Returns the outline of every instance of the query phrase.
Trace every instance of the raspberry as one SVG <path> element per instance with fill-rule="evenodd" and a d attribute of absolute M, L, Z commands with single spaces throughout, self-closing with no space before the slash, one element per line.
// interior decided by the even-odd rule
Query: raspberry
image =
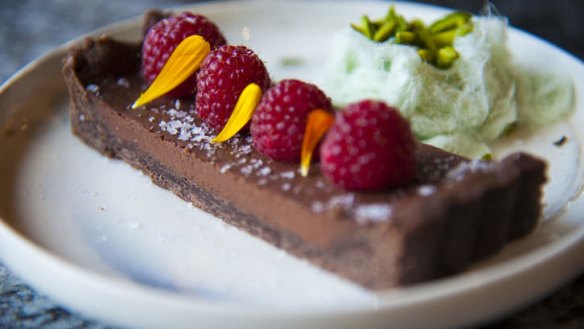
<path fill-rule="evenodd" d="M 212 49 L 225 44 L 226 40 L 216 25 L 210 21 L 205 16 L 184 12 L 179 15 L 163 19 L 154 25 L 148 32 L 145 38 L 142 50 L 142 72 L 144 77 L 148 82 L 152 83 L 159 73 L 171 54 L 181 41 L 192 35 L 199 35 L 209 42 Z M 167 94 L 172 97 L 181 97 L 193 94 L 196 83 L 196 76 L 195 74 Z"/>
<path fill-rule="evenodd" d="M 296 161 L 300 160 L 300 154 L 308 113 L 317 108 L 333 113 L 330 99 L 315 85 L 297 80 L 283 80 L 267 91 L 257 108 L 252 119 L 251 130 L 255 148 L 265 155 L 280 161 Z"/>
<path fill-rule="evenodd" d="M 222 129 L 229 118 L 242 91 L 249 83 L 256 83 L 264 92 L 270 86 L 270 79 L 264 64 L 253 51 L 244 46 L 237 46 L 225 45 L 214 50 L 205 58 L 197 75 L 196 112 L 208 125 L 218 131 Z M 242 131 L 249 129 L 248 123 Z"/>
<path fill-rule="evenodd" d="M 414 178 L 415 170 L 414 162 L 415 140 L 408 122 L 402 117 L 398 111 L 379 101 L 366 100 L 350 105 L 339 114 L 336 121 L 327 134 L 320 150 L 322 172 L 334 183 L 346 189 L 365 190 L 374 190 L 401 186 L 408 183 Z"/>

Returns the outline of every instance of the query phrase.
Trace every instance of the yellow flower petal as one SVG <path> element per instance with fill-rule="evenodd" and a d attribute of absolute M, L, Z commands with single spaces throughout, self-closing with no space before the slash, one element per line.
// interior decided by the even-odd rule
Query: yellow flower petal
<path fill-rule="evenodd" d="M 262 91 L 258 84 L 252 83 L 245 87 L 240 96 L 230 117 L 222 130 L 211 142 L 214 143 L 218 143 L 223 142 L 229 139 L 233 136 L 247 124 L 251 118 L 262 96 Z"/>
<path fill-rule="evenodd" d="M 210 44 L 200 36 L 194 35 L 186 38 L 178 45 L 172 53 L 160 72 L 156 78 L 149 87 L 132 105 L 132 109 L 136 108 L 152 101 L 162 96 L 176 87 L 196 72 L 204 58 L 210 53 Z"/>
<path fill-rule="evenodd" d="M 333 114 L 330 113 L 321 109 L 315 109 L 308 114 L 308 116 L 301 151 L 301 175 L 305 178 L 308 174 L 313 152 L 318 143 L 333 124 L 335 119 Z"/>

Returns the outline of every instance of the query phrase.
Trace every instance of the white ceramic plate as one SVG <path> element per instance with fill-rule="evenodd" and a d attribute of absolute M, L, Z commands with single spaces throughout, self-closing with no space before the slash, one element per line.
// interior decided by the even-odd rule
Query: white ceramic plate
<path fill-rule="evenodd" d="M 83 144 L 71 135 L 67 117 L 68 97 L 59 71 L 66 46 L 55 50 L 22 70 L 0 88 L 0 255 L 6 264 L 33 286 L 58 302 L 84 314 L 117 325 L 139 328 L 255 328 L 259 327 L 382 328 L 443 328 L 474 323 L 505 314 L 552 290 L 584 268 L 584 199 L 580 195 L 583 184 L 582 146 L 583 132 L 574 128 L 584 124 L 584 105 L 579 97 L 575 114 L 567 121 L 530 137 L 524 137 L 507 144 L 500 153 L 516 149 L 530 150 L 550 161 L 550 184 L 545 190 L 546 217 L 534 234 L 509 246 L 500 254 L 460 275 L 420 285 L 374 294 L 339 279 L 241 232 L 190 206 L 170 193 L 155 186 L 144 175 L 121 162 L 107 159 Z M 386 11 L 388 2 L 307 2 L 280 2 L 210 3 L 190 8 L 207 15 L 219 25 L 232 43 L 245 43 L 254 49 L 265 60 L 274 78 L 295 77 L 315 81 L 326 59 L 330 34 L 365 13 L 377 15 Z M 522 32 L 512 30 L 510 40 L 513 53 L 522 63 L 537 66 L 553 62 L 556 70 L 573 76 L 578 95 L 584 95 L 584 64 L 557 48 Z M 141 18 L 97 31 L 94 35 L 105 33 L 127 40 L 137 40 Z M 445 12 L 434 7 L 397 3 L 397 9 L 408 17 L 435 18 Z M 285 58 L 301 59 L 303 65 L 294 67 L 280 65 Z M 562 147 L 552 146 L 562 136 L 568 136 L 568 142 Z"/>

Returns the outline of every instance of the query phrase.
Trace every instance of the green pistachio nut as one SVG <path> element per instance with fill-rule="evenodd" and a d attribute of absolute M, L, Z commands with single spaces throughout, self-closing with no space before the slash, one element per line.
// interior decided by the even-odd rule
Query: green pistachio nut
<path fill-rule="evenodd" d="M 422 60 L 429 63 L 433 63 L 435 60 L 436 56 L 435 52 L 427 49 L 418 49 L 418 54 Z"/>
<path fill-rule="evenodd" d="M 469 21 L 472 16 L 470 13 L 465 12 L 461 11 L 457 11 L 447 15 L 443 18 L 438 20 L 431 24 L 429 28 L 431 33 L 437 33 L 446 31 L 452 29 L 454 29 L 464 24 Z"/>
<path fill-rule="evenodd" d="M 424 29 L 419 30 L 415 33 L 417 34 L 417 38 L 421 47 L 424 48 L 434 51 L 438 49 L 436 45 L 436 43 L 433 37 L 428 30 L 424 28 Z"/>
<path fill-rule="evenodd" d="M 463 36 L 473 31 L 473 25 L 471 21 L 468 21 L 463 24 L 459 26 L 456 30 L 457 37 L 458 36 Z"/>
<path fill-rule="evenodd" d="M 394 20 L 389 20 L 391 21 L 386 21 L 383 25 L 382 24 L 376 32 L 375 32 L 373 40 L 375 41 L 382 42 L 387 40 L 391 37 L 392 37 L 395 31 L 394 31 L 398 23 Z"/>
<path fill-rule="evenodd" d="M 447 46 L 452 46 L 455 38 L 457 35 L 458 30 L 449 30 L 447 31 L 441 32 L 433 35 L 433 39 L 437 47 L 440 48 Z"/>
<path fill-rule="evenodd" d="M 440 48 L 437 53 L 436 64 L 437 67 L 444 69 L 451 67 L 453 63 L 459 56 L 458 52 L 452 47 L 450 46 L 445 46 L 447 47 Z"/>
<path fill-rule="evenodd" d="M 426 29 L 424 22 L 418 19 L 414 19 L 409 23 L 408 30 L 413 31 L 418 31 Z"/>
<path fill-rule="evenodd" d="M 401 32 L 397 32 L 395 38 L 395 42 L 399 44 L 405 44 L 412 45 L 416 43 L 417 37 L 416 39 L 416 35 L 414 32 L 406 31 L 399 31 Z"/>
<path fill-rule="evenodd" d="M 355 30 L 366 36 L 367 38 L 372 39 L 373 39 L 374 31 L 374 27 L 368 16 L 364 15 L 361 18 L 360 24 L 357 24 L 351 23 L 351 27 Z"/>

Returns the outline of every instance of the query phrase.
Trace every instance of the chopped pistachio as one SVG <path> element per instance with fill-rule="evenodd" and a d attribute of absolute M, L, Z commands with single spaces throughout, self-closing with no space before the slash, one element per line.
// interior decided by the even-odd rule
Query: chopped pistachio
<path fill-rule="evenodd" d="M 459 56 L 458 52 L 452 47 L 450 46 L 445 46 L 447 47 L 440 48 L 437 53 L 436 64 L 439 68 L 443 68 L 443 69 L 451 67 L 451 66 L 455 59 L 457 59 Z"/>
<path fill-rule="evenodd" d="M 383 25 L 387 22 L 386 21 L 385 19 L 379 19 L 377 20 L 371 21 L 371 23 L 375 31 L 377 31 Z"/>
<path fill-rule="evenodd" d="M 410 31 L 414 31 L 415 32 L 426 29 L 426 27 L 424 23 L 419 19 L 413 19 L 408 25 Z"/>
<path fill-rule="evenodd" d="M 454 40 L 457 35 L 458 31 L 459 30 L 453 29 L 455 30 L 450 30 L 438 33 L 433 35 L 434 43 L 435 41 L 436 46 L 440 48 L 453 45 Z"/>
<path fill-rule="evenodd" d="M 388 40 L 393 34 L 394 30 L 397 26 L 397 22 L 394 20 L 389 20 L 384 23 L 379 28 L 375 33 L 373 40 L 375 41 L 382 42 Z"/>
<path fill-rule="evenodd" d="M 384 19 L 385 20 L 396 20 L 397 22 L 397 18 L 398 14 L 395 11 L 395 6 L 391 5 L 389 8 L 387 13 Z"/>
<path fill-rule="evenodd" d="M 407 30 L 408 26 L 408 23 L 406 19 L 401 15 L 400 15 L 395 12 L 395 9 L 392 5 L 392 8 L 390 9 L 394 18 L 397 22 L 398 23 L 398 27 L 397 29 L 398 31 L 402 31 Z"/>
<path fill-rule="evenodd" d="M 417 39 L 415 34 L 414 32 L 406 31 L 399 31 L 401 32 L 397 32 L 395 37 L 396 39 L 396 43 L 401 44 L 415 44 Z"/>
<path fill-rule="evenodd" d="M 452 46 L 456 37 L 465 35 L 473 30 L 473 26 L 471 20 L 471 14 L 464 12 L 454 12 L 436 21 L 429 26 L 419 19 L 414 19 L 408 22 L 403 16 L 396 13 L 394 5 L 390 7 L 384 18 L 375 20 L 371 20 L 367 15 L 363 15 L 359 24 L 350 24 L 354 29 L 373 41 L 382 42 L 389 40 L 394 43 L 415 46 L 418 48 L 418 53 L 421 59 L 439 68 L 445 69 L 450 67 L 459 56 Z"/>
<path fill-rule="evenodd" d="M 443 18 L 438 20 L 431 24 L 429 29 L 433 33 L 437 33 L 457 28 L 458 27 L 469 21 L 472 16 L 470 13 L 459 11 L 447 15 Z"/>
<path fill-rule="evenodd" d="M 432 51 L 434 51 L 437 49 L 435 41 L 433 37 L 430 33 L 426 28 L 420 29 L 422 30 L 417 31 L 417 36 L 421 46 Z"/>
<path fill-rule="evenodd" d="M 365 35 L 368 39 L 373 39 L 374 31 L 374 27 L 368 16 L 364 15 L 363 15 L 361 19 L 360 25 L 352 24 L 351 25 L 354 29 Z"/>
<path fill-rule="evenodd" d="M 418 51 L 417 51 L 421 59 L 429 63 L 433 63 L 435 60 L 435 52 L 427 49 L 418 49 Z"/>
<path fill-rule="evenodd" d="M 463 36 L 469 33 L 473 30 L 472 24 L 469 22 L 465 22 L 467 23 L 463 24 L 455 29 L 452 29 L 445 31 L 433 34 L 433 38 L 436 43 L 437 47 L 452 46 L 456 36 Z"/>
<path fill-rule="evenodd" d="M 367 33 L 366 29 L 365 29 L 360 25 L 353 23 L 351 23 L 350 26 L 356 31 L 364 35 L 368 34 Z"/>
<path fill-rule="evenodd" d="M 473 26 L 471 22 L 469 21 L 468 21 L 457 28 L 456 33 L 457 31 L 457 36 L 463 36 L 473 31 Z"/>

